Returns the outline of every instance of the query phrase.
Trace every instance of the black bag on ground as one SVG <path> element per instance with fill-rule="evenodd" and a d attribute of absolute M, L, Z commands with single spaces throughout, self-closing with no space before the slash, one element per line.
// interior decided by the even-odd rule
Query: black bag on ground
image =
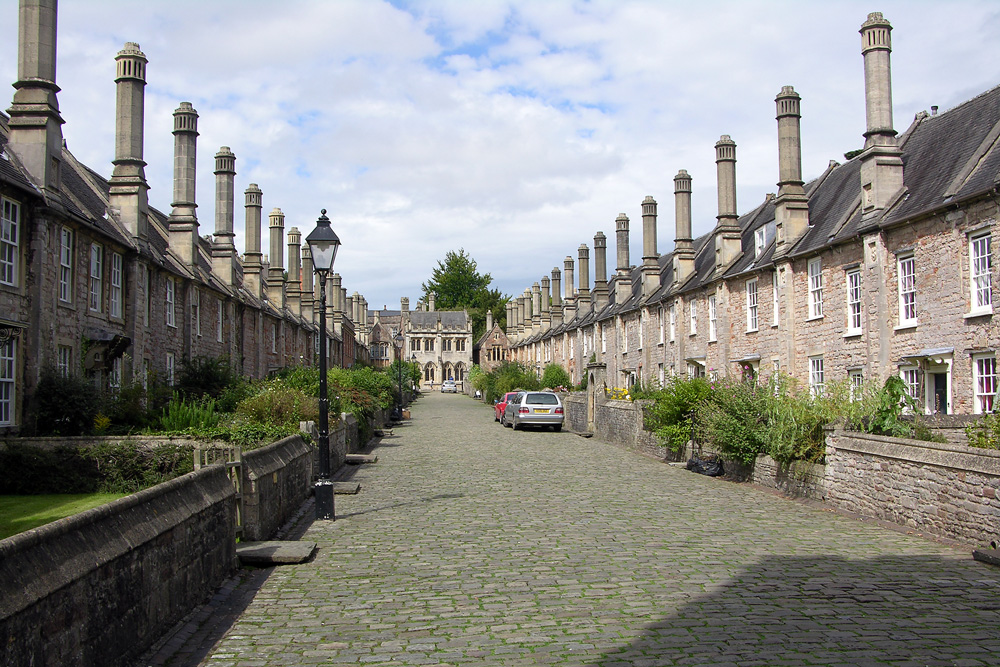
<path fill-rule="evenodd" d="M 704 459 L 694 456 L 687 461 L 686 468 L 697 473 L 709 476 L 720 476 L 724 474 L 723 464 L 719 459 Z"/>

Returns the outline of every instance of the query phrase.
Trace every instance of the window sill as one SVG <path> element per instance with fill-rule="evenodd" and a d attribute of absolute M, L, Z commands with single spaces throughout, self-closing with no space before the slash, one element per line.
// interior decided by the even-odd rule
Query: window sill
<path fill-rule="evenodd" d="M 919 323 L 915 321 L 901 324 L 894 327 L 893 331 L 896 332 L 904 331 L 914 329 L 916 329 Z"/>
<path fill-rule="evenodd" d="M 967 320 L 980 317 L 990 317 L 994 314 L 992 308 L 988 308 L 990 309 L 985 309 L 972 311 L 963 315 L 963 318 Z"/>
<path fill-rule="evenodd" d="M 863 336 L 863 331 L 850 331 L 843 334 L 843 338 L 847 339 L 850 338 L 857 338 Z"/>
<path fill-rule="evenodd" d="M 774 324 L 772 324 L 771 327 L 773 329 L 778 329 L 779 327 L 780 326 L 776 323 Z"/>
<path fill-rule="evenodd" d="M 807 322 L 819 320 L 825 319 L 824 318 L 823 314 L 818 316 L 814 316 L 810 317 L 805 320 Z"/>
<path fill-rule="evenodd" d="M 717 343 L 719 341 L 716 339 L 711 339 L 707 341 L 709 345 L 712 345 Z"/>
<path fill-rule="evenodd" d="M 753 329 L 747 329 L 745 333 L 749 334 L 752 333 L 756 333 L 760 330 L 756 328 Z"/>

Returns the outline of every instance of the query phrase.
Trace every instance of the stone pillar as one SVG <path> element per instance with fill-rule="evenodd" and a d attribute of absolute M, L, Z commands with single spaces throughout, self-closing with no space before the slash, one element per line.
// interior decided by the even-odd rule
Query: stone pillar
<path fill-rule="evenodd" d="M 691 205 L 692 179 L 686 170 L 681 169 L 674 178 L 675 208 L 675 242 L 673 276 L 675 286 L 683 285 L 694 272 L 695 255 L 692 236 L 692 220 Z"/>
<path fill-rule="evenodd" d="M 198 227 L 196 196 L 196 151 L 198 114 L 189 102 L 182 102 L 173 114 L 174 122 L 174 159 L 172 211 L 168 219 L 170 246 L 179 256 L 184 264 L 190 267 L 195 265 L 197 257 Z"/>
<path fill-rule="evenodd" d="M 114 168 L 110 181 L 109 198 L 110 207 L 117 212 L 122 223 L 134 238 L 144 240 L 148 239 L 148 187 L 144 171 L 145 163 L 143 159 L 144 99 L 145 76 L 147 59 L 137 44 L 129 42 L 116 56 L 116 140 Z"/>

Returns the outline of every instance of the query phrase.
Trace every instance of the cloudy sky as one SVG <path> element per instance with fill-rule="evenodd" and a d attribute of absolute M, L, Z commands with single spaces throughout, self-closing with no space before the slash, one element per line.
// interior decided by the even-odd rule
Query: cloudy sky
<path fill-rule="evenodd" d="M 145 154 L 152 206 L 169 213 L 172 193 L 172 113 L 181 101 L 191 101 L 199 113 L 198 186 L 202 235 L 214 231 L 214 153 L 225 144 L 237 155 L 237 248 L 243 249 L 243 190 L 253 181 L 263 190 L 265 213 L 278 206 L 286 213 L 286 227 L 310 232 L 324 207 L 343 243 L 336 265 L 349 292 L 365 294 L 371 308 L 398 308 L 399 296 L 420 297 L 420 285 L 449 250 L 466 249 L 505 294 L 518 294 L 602 231 L 609 237 L 609 269 L 614 267 L 614 220 L 621 211 L 632 219 L 631 263 L 641 262 L 641 200 L 650 194 L 660 203 L 659 252 L 673 249 L 673 177 L 682 167 L 694 176 L 694 233 L 710 231 L 716 216 L 714 144 L 725 133 L 737 141 L 738 210 L 747 212 L 777 187 L 777 147 L 774 96 L 787 84 L 802 96 L 803 168 L 806 180 L 820 175 L 829 162 L 862 145 L 865 127 L 863 70 L 858 29 L 870 11 L 881 11 L 894 27 L 892 63 L 895 128 L 904 131 L 916 113 L 936 105 L 943 111 L 1000 83 L 996 38 L 1000 31 L 1000 3 L 965 1 L 832 2 L 612 0 L 427 0 L 197 0 L 64 0 L 60 6 L 57 73 L 67 146 L 83 161 L 107 177 L 114 151 L 114 56 L 127 40 L 137 42 L 147 57 Z M 1 0 L 0 80 L 16 79 L 16 2 Z"/>

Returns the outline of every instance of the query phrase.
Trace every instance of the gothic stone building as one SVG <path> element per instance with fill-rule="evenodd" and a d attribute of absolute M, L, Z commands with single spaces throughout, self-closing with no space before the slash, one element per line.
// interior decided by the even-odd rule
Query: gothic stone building
<path fill-rule="evenodd" d="M 28 423 L 33 392 L 46 366 L 64 374 L 86 373 L 99 388 L 113 388 L 130 381 L 147 382 L 152 375 L 171 384 L 183 358 L 228 356 L 239 372 L 257 378 L 286 365 L 313 365 L 318 343 L 318 281 L 314 281 L 309 252 L 295 226 L 285 234 L 285 217 L 278 208 L 269 214 L 269 256 L 261 248 L 262 190 L 254 183 L 245 190 L 246 251 L 240 257 L 234 245 L 235 154 L 225 146 L 214 156 L 216 181 L 214 235 L 202 236 L 195 198 L 197 111 L 185 101 L 174 111 L 174 176 L 172 209 L 168 215 L 149 205 L 144 170 L 144 93 L 148 61 L 137 44 L 129 43 L 115 56 L 117 93 L 115 158 L 110 180 L 78 161 L 63 143 L 56 80 L 56 0 L 21 0 L 19 11 L 18 79 L 9 117 L 0 113 L 0 206 L 3 218 L 0 239 L 0 432 L 20 432 Z M 361 300 L 354 298 L 350 309 L 339 275 L 334 274 L 328 287 L 330 352 L 333 363 L 349 366 L 368 359 L 365 333 L 356 331 Z"/>
<path fill-rule="evenodd" d="M 581 244 L 576 267 L 572 257 L 509 305 L 508 330 L 516 358 L 539 369 L 549 362 L 562 364 L 578 383 L 583 377 L 619 387 L 665 381 L 671 376 L 785 372 L 818 393 L 831 381 L 865 382 L 898 374 L 925 413 L 982 413 L 995 409 L 998 331 L 993 320 L 994 265 L 992 235 L 997 226 L 1000 179 L 1000 88 L 991 89 L 945 113 L 921 112 L 900 136 L 893 127 L 890 77 L 891 25 L 875 12 L 861 26 L 867 113 L 864 150 L 842 163 L 831 162 L 824 174 L 806 184 L 801 175 L 800 97 L 791 86 L 782 88 L 775 99 L 779 153 L 777 191 L 747 213 L 736 212 L 736 143 L 726 134 L 715 144 L 719 210 L 713 232 L 692 239 L 691 175 L 681 169 L 674 180 L 675 216 L 674 251 L 661 256 L 657 250 L 657 202 L 650 196 L 641 203 L 643 256 L 636 266 L 629 260 L 629 216 L 616 218 L 617 263 L 614 275 L 607 279 L 605 234 L 594 235 L 594 287 L 590 290 L 590 247 Z M 573 287 L 573 269 L 578 268 L 579 284 Z"/>

